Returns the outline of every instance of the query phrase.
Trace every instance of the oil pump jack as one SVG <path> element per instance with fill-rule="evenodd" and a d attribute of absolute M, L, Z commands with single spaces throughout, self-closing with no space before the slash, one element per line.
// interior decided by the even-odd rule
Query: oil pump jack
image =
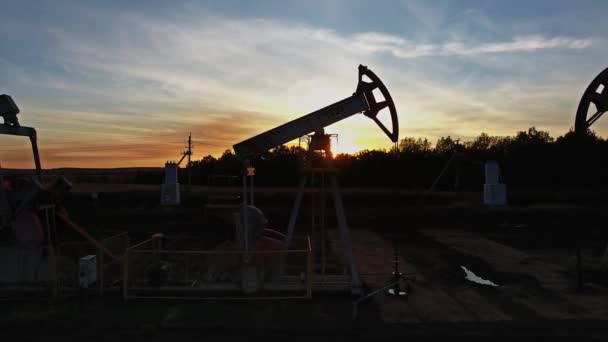
<path fill-rule="evenodd" d="M 0 176 L 0 231 L 9 232 L 9 240 L 16 240 L 17 244 L 22 249 L 19 263 L 3 262 L 0 268 L 3 277 L 0 281 L 0 285 L 13 281 L 16 276 L 21 282 L 42 281 L 44 277 L 52 283 L 53 294 L 57 294 L 58 288 L 57 281 L 58 275 L 55 250 L 57 242 L 58 224 L 73 230 L 83 238 L 95 246 L 112 260 L 118 260 L 117 256 L 93 237 L 84 229 L 71 220 L 66 209 L 62 204 L 62 198 L 71 190 L 72 184 L 62 176 L 51 184 L 43 184 L 41 174 L 41 164 L 38 150 L 36 129 L 29 127 L 21 126 L 17 117 L 20 110 L 10 96 L 3 94 L 0 98 L 0 115 L 4 121 L 0 126 L 0 134 L 29 137 L 32 147 L 35 166 L 35 177 L 23 178 L 9 181 Z M 13 256 L 10 243 L 2 256 Z M 13 268 L 17 264 L 22 268 L 19 272 L 14 272 Z"/>
<path fill-rule="evenodd" d="M 265 222 L 265 218 L 260 218 L 261 212 L 253 206 L 253 191 L 251 191 L 248 199 L 248 177 L 253 181 L 253 174 L 251 166 L 251 159 L 275 147 L 289 142 L 311 133 L 308 137 L 309 155 L 317 151 L 324 151 L 326 155 L 331 155 L 330 135 L 324 133 L 324 128 L 354 115 L 361 113 L 373 120 L 389 138 L 393 142 L 397 142 L 399 133 L 397 112 L 391 96 L 384 84 L 367 66 L 359 65 L 358 72 L 358 84 L 352 96 L 243 141 L 233 146 L 236 155 L 243 163 L 244 168 L 243 177 L 243 202 L 240 215 L 237 215 L 237 229 L 244 230 L 236 235 L 244 236 L 242 248 L 247 252 L 256 244 L 251 239 L 256 235 L 254 226 L 259 226 L 256 222 Z M 293 240 L 296 222 L 307 182 L 313 183 L 315 174 L 321 174 L 323 181 L 327 173 L 330 183 L 330 187 L 333 197 L 344 260 L 350 275 L 349 283 L 352 293 L 360 292 L 361 283 L 356 269 L 352 251 L 352 243 L 336 175 L 336 170 L 328 164 L 331 158 L 327 158 L 319 167 L 312 164 L 313 158 L 309 158 L 308 166 L 303 173 L 284 239 L 284 248 L 289 248 Z M 389 109 L 391 121 L 391 131 L 379 120 L 378 115 L 382 109 Z M 324 260 L 325 242 L 323 231 L 321 237 L 321 253 Z M 325 271 L 324 261 L 321 272 L 323 278 Z M 379 92 L 383 99 L 378 98 L 374 91 Z M 313 233 L 314 231 L 314 212 L 313 214 Z M 324 180 L 320 188 L 324 189 Z"/>
<path fill-rule="evenodd" d="M 608 68 L 606 68 L 595 77 L 584 91 L 578 106 L 575 118 L 575 132 L 578 156 L 582 156 L 585 143 L 590 128 L 608 109 Z M 579 289 L 583 289 L 584 279 L 581 252 L 581 237 L 578 238 L 576 264 L 577 272 L 577 285 Z M 604 272 L 608 272 L 608 244 L 607 242 L 601 262 L 601 267 Z M 578 175 L 579 179 L 584 179 L 583 173 L 582 169 Z M 580 160 L 579 165 L 584 165 L 584 160 Z"/>
<path fill-rule="evenodd" d="M 0 134 L 19 136 L 25 136 L 29 138 L 31 143 L 35 165 L 35 174 L 38 185 L 41 180 L 41 167 L 37 143 L 37 137 L 36 130 L 31 127 L 21 126 L 17 117 L 20 112 L 20 110 L 13 100 L 9 95 L 4 94 L 0 96 L 0 115 L 4 121 L 0 126 Z M 18 201 L 20 204 L 28 201 L 28 197 L 33 196 L 33 191 L 29 191 L 13 197 L 19 197 L 19 199 L 11 199 L 4 188 L 4 181 L 0 175 L 1 180 L 0 185 L 0 214 L 1 224 L 0 229 L 10 224 L 11 221 L 15 219 L 15 215 L 18 210 L 13 208 L 18 206 L 15 204 L 10 203 Z"/>
<path fill-rule="evenodd" d="M 36 171 L 36 176 L 40 181 L 41 173 L 41 167 L 37 143 L 37 137 L 35 128 L 29 127 L 21 126 L 18 120 L 17 115 L 20 111 L 17 106 L 9 95 L 4 94 L 0 96 L 0 116 L 2 116 L 4 123 L 0 125 L 0 134 L 14 135 L 19 136 L 25 136 L 29 137 L 32 147 Z"/>

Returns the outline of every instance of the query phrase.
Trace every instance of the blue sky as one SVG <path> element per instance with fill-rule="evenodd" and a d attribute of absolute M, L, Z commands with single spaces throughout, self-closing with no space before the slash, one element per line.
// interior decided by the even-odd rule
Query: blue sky
<path fill-rule="evenodd" d="M 357 64 L 365 64 L 378 74 L 392 94 L 399 113 L 402 136 L 427 137 L 432 140 L 448 135 L 468 140 L 482 132 L 497 135 L 509 135 L 533 125 L 560 136 L 573 126 L 574 112 L 583 90 L 595 75 L 605 68 L 608 46 L 603 28 L 608 7 L 606 1 L 255 1 L 16 1 L 3 3 L 0 21 L 3 42 L 0 46 L 0 93 L 11 94 L 21 109 L 21 123 L 38 128 L 44 167 L 77 166 L 161 166 L 166 159 L 178 159 L 186 135 L 191 131 L 197 141 L 195 156 L 217 155 L 239 141 L 351 95 L 356 86 Z M 357 115 L 327 129 L 340 135 L 340 150 L 348 151 L 365 148 L 388 148 L 391 143 L 369 119 Z M 0 158 L 3 167 L 30 167 L 27 142 L 13 137 L 1 137 Z M 608 130 L 602 119 L 594 127 L 601 135 Z"/>

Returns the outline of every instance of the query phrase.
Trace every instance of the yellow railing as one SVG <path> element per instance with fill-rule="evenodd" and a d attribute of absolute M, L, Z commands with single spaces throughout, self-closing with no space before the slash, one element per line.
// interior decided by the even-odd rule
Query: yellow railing
<path fill-rule="evenodd" d="M 124 273 L 122 260 L 128 249 L 130 244 L 130 238 L 127 232 L 123 232 L 103 239 L 101 242 L 106 249 L 112 252 L 113 256 L 118 257 L 118 259 L 113 259 L 109 258 L 106 262 L 105 255 L 101 249 L 98 250 L 99 264 L 101 265 L 100 269 L 101 271 L 99 275 L 100 290 L 100 294 L 103 294 L 106 281 L 106 274 L 111 275 L 112 268 L 118 268 L 117 273 L 116 271 L 117 278 L 121 278 Z M 112 284 L 110 281 L 110 287 Z"/>
<path fill-rule="evenodd" d="M 219 247 L 212 250 L 197 250 L 163 249 L 160 236 L 156 236 L 128 248 L 123 259 L 123 295 L 125 299 L 142 297 L 151 298 L 227 299 L 265 299 L 288 298 L 308 298 L 312 297 L 313 271 L 313 255 L 310 239 L 306 238 L 298 249 L 247 251 Z M 245 283 L 254 285 L 253 293 L 246 294 L 243 288 Z M 253 278 L 252 282 L 245 281 L 247 275 Z"/>

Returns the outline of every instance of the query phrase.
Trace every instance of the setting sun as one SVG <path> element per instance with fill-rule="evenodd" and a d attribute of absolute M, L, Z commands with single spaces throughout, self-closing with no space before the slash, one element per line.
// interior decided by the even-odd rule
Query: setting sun
<path fill-rule="evenodd" d="M 349 154 L 353 154 L 363 149 L 363 147 L 347 137 L 336 136 L 336 137 L 331 139 L 331 145 L 332 151 L 334 156 L 342 153 Z"/>

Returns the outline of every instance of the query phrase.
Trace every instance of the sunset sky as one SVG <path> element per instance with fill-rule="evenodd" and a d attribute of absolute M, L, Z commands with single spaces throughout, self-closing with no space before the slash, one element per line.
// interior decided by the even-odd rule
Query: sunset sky
<path fill-rule="evenodd" d="M 560 136 L 573 126 L 575 109 L 587 84 L 608 65 L 608 44 L 605 27 L 608 1 L 360 1 L 356 0 L 196 1 L 24 1 L 3 1 L 0 13 L 0 93 L 10 94 L 20 108 L 20 123 L 37 128 L 43 168 L 162 166 L 165 160 L 177 160 L 189 132 L 193 133 L 195 160 L 209 154 L 217 156 L 238 142 L 351 95 L 355 88 L 358 64 L 365 64 L 383 80 L 395 100 L 399 115 L 401 136 L 426 137 L 433 141 L 446 134 L 466 141 L 482 132 L 494 135 L 511 135 L 532 125 Z M 360 114 L 330 127 L 326 131 L 339 134 L 339 151 L 391 147 L 390 141 L 372 121 Z M 0 164 L 6 168 L 24 168 L 33 166 L 27 138 L 0 136 Z M 608 118 L 593 127 L 601 134 L 608 133 Z"/>

